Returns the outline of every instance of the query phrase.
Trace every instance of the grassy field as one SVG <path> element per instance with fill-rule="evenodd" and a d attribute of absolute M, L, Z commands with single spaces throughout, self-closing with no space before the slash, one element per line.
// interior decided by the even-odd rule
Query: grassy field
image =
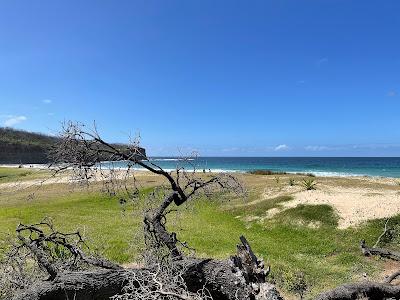
<path fill-rule="evenodd" d="M 19 168 L 10 168 L 0 167 L 0 183 L 11 182 L 26 180 L 31 180 L 39 178 L 41 178 L 46 174 L 48 174 L 48 171 L 44 170 Z"/>
<path fill-rule="evenodd" d="M 248 205 L 241 199 L 233 199 L 229 202 L 221 202 L 216 199 L 201 199 L 191 204 L 179 208 L 179 213 L 169 215 L 169 227 L 176 231 L 179 238 L 195 248 L 197 255 L 205 257 L 226 258 L 233 254 L 240 235 L 245 235 L 258 255 L 262 256 L 271 265 L 272 271 L 270 278 L 274 280 L 284 293 L 290 296 L 292 286 L 297 279 L 296 274 L 302 272 L 309 287 L 308 297 L 341 283 L 361 279 L 364 273 L 371 278 L 379 275 L 386 262 L 375 258 L 365 258 L 360 254 L 359 241 L 365 238 L 368 244 L 374 243 L 383 228 L 384 220 L 370 221 L 356 228 L 344 229 L 337 229 L 338 216 L 332 207 L 325 205 L 301 205 L 279 212 L 271 218 L 264 218 L 266 212 L 292 199 L 290 195 L 281 196 L 257 201 L 265 185 L 276 185 L 277 181 L 272 177 L 246 175 L 242 179 L 249 190 Z M 140 215 L 132 213 L 136 208 L 122 207 L 118 197 L 110 197 L 100 192 L 101 184 L 95 184 L 89 189 L 77 189 L 65 184 L 49 184 L 40 188 L 32 187 L 22 189 L 17 192 L 5 189 L 0 191 L 0 238 L 4 239 L 7 234 L 11 234 L 19 222 L 28 223 L 38 222 L 45 217 L 51 217 L 58 229 L 65 231 L 80 229 L 89 239 L 89 245 L 110 259 L 120 263 L 132 262 L 137 258 L 138 250 L 134 245 L 140 243 L 136 234 L 141 225 Z M 151 190 L 145 186 L 157 183 L 152 177 L 145 177 L 142 193 Z M 0 174 L 7 176 L 19 176 L 19 171 L 2 169 Z M 32 176 L 36 179 L 36 174 L 29 174 L 25 177 Z M 393 219 L 400 223 L 400 217 Z"/>

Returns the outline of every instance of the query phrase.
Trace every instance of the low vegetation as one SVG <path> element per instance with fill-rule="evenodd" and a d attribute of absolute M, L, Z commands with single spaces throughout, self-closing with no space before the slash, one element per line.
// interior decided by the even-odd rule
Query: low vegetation
<path fill-rule="evenodd" d="M 304 175 L 310 177 L 316 177 L 316 175 L 312 173 L 301 173 L 297 172 L 296 175 Z"/>
<path fill-rule="evenodd" d="M 304 179 L 303 179 L 301 184 L 302 184 L 303 187 L 307 190 L 315 190 L 317 185 L 317 183 L 314 179 L 310 178 L 306 178 Z"/>
<path fill-rule="evenodd" d="M 249 174 L 258 175 L 284 175 L 288 173 L 280 171 L 267 170 L 262 169 L 258 170 L 254 170 L 248 171 Z"/>
<path fill-rule="evenodd" d="M 34 169 L 14 168 L 6 168 L 0 167 L 0 183 L 9 182 L 11 181 L 14 182 L 18 181 L 29 180 L 41 177 L 48 173 L 47 171 L 43 170 Z"/>
<path fill-rule="evenodd" d="M 293 208 L 289 208 L 283 211 L 276 216 L 276 219 L 280 219 L 282 221 L 287 223 L 300 222 L 305 225 L 326 226 L 332 226 L 336 227 L 338 224 L 338 217 L 334 210 L 331 206 L 323 204 L 319 205 L 310 205 L 300 204 Z"/>
<path fill-rule="evenodd" d="M 329 205 L 301 205 L 281 211 L 270 219 L 247 221 L 242 218 L 249 215 L 262 216 L 271 208 L 279 208 L 282 203 L 292 200 L 291 196 L 283 196 L 238 206 L 236 200 L 222 204 L 201 198 L 193 205 L 187 205 L 185 211 L 171 214 L 168 225 L 174 230 L 178 231 L 182 239 L 195 249 L 197 254 L 204 257 L 223 258 L 232 254 L 236 241 L 232 237 L 244 234 L 252 245 L 257 254 L 267 259 L 272 267 L 271 277 L 286 294 L 294 294 L 305 293 L 306 299 L 321 291 L 356 278 L 364 273 L 373 276 L 382 262 L 368 259 L 360 255 L 359 242 L 361 237 L 372 243 L 379 235 L 382 229 L 383 220 L 371 221 L 358 228 L 342 230 L 337 229 L 337 215 Z M 0 194 L 0 231 L 3 235 L 0 239 L 4 239 L 4 233 L 12 233 L 19 222 L 29 223 L 36 222 L 46 216 L 51 217 L 57 227 L 67 231 L 79 228 L 89 239 L 91 247 L 115 262 L 128 263 L 137 260 L 138 250 L 131 244 L 141 223 L 139 218 L 134 218 L 130 209 L 120 203 L 119 198 L 106 196 L 95 189 L 90 191 L 72 191 L 67 185 L 55 184 L 45 186 L 35 192 L 35 197 L 27 202 L 26 198 L 33 190 L 25 190 L 13 195 Z M 400 218 L 396 217 L 392 222 L 399 222 Z"/>

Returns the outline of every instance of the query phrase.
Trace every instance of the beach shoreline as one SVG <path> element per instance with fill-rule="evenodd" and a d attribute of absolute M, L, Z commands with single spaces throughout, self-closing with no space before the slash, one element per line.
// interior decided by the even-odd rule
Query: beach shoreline
<path fill-rule="evenodd" d="M 332 207 L 339 217 L 338 227 L 344 229 L 352 226 L 356 226 L 366 221 L 374 219 L 388 218 L 400 214 L 400 180 L 389 177 L 359 176 L 310 176 L 306 174 L 294 174 L 290 173 L 266 175 L 256 175 L 245 172 L 234 173 L 246 186 L 250 190 L 259 190 L 259 196 L 252 203 L 267 201 L 275 197 L 290 195 L 294 199 L 284 203 L 277 209 L 266 212 L 265 217 L 270 218 L 282 211 L 301 205 L 328 205 Z M 50 172 L 43 172 L 43 177 L 30 180 L 29 177 L 23 177 L 19 180 L 8 182 L 0 182 L 0 189 L 18 189 L 36 185 L 63 184 L 69 184 L 80 183 L 68 173 L 53 177 Z M 136 180 L 142 180 L 146 185 L 150 182 L 158 182 L 158 176 L 143 169 L 134 171 Z M 126 179 L 126 171 L 117 169 L 116 173 L 104 172 L 93 176 L 91 180 L 98 182 L 107 179 L 108 175 L 118 179 Z M 301 183 L 305 180 L 311 180 L 316 183 L 315 190 L 306 190 Z M 27 166 L 21 169 L 44 170 L 49 170 L 46 165 Z M 199 176 L 208 176 L 216 173 L 200 172 Z M 289 185 L 289 180 L 293 180 L 293 186 Z M 13 164 L 13 168 L 19 167 Z"/>
<path fill-rule="evenodd" d="M 303 170 L 294 171 L 276 170 L 268 170 L 266 171 L 271 171 L 272 173 L 276 173 L 276 175 L 280 175 L 280 173 L 289 175 L 312 175 L 316 177 L 347 178 L 360 178 L 383 179 L 390 179 L 394 180 L 399 179 L 400 181 L 400 177 L 396 176 L 388 176 L 376 175 L 362 174 L 343 172 L 333 172 L 323 171 Z M 186 168 L 187 172 L 206 173 L 222 173 L 245 174 L 250 173 L 254 171 L 260 170 L 262 171 L 267 169 L 263 169 L 241 170 L 225 169 L 217 168 L 219 169 L 211 168 L 208 169 L 204 168 L 195 168 L 197 169 Z M 29 169 L 52 170 L 56 168 L 48 164 L 0 164 L 0 168 L 14 168 Z M 102 166 L 103 169 L 113 169 L 119 171 L 124 171 L 128 170 L 128 167 L 114 166 L 108 164 Z M 130 170 L 141 172 L 147 172 L 149 171 L 141 167 L 131 167 Z M 172 172 L 176 171 L 176 168 L 162 168 L 167 172 Z"/>

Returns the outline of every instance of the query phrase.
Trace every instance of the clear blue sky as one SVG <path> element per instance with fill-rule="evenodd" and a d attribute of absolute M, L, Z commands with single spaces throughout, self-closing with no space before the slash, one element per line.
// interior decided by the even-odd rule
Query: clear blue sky
<path fill-rule="evenodd" d="M 0 1 L 0 124 L 40 132 L 56 133 L 62 120 L 73 120 L 90 123 L 95 119 L 103 135 L 111 141 L 125 142 L 129 135 L 139 131 L 150 155 L 171 155 L 196 149 L 203 155 L 232 156 L 249 156 L 400 155 L 400 1 L 351 1 L 345 0 L 293 1 L 81 1 L 15 1 Z"/>

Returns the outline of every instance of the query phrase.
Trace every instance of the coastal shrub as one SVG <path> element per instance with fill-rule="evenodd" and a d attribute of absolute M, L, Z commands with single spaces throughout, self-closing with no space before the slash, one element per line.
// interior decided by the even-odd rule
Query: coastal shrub
<path fill-rule="evenodd" d="M 260 169 L 258 170 L 252 170 L 248 171 L 249 174 L 258 175 L 284 175 L 288 173 L 280 171 L 275 171 L 264 169 Z"/>
<path fill-rule="evenodd" d="M 278 285 L 285 290 L 291 292 L 291 293 L 299 296 L 299 299 L 304 299 L 305 294 L 311 290 L 311 284 L 309 279 L 304 272 L 297 269 L 293 270 L 288 270 L 286 266 L 283 270 L 283 268 L 276 270 L 271 274 L 270 278 L 274 284 Z"/>
<path fill-rule="evenodd" d="M 289 181 L 289 186 L 294 186 L 295 184 L 295 180 L 292 178 L 290 178 Z"/>
<path fill-rule="evenodd" d="M 310 179 L 305 178 L 302 182 L 302 186 L 307 190 L 315 190 L 317 184 L 315 180 L 311 178 Z"/>
<path fill-rule="evenodd" d="M 275 176 L 276 185 L 277 183 L 279 186 L 280 181 L 280 177 L 279 176 Z"/>
<path fill-rule="evenodd" d="M 305 293 L 309 290 L 309 284 L 308 284 L 304 273 L 300 271 L 301 272 L 297 272 L 287 279 L 288 290 L 295 294 L 297 294 L 301 300 L 305 298 L 304 297 Z"/>
<path fill-rule="evenodd" d="M 298 172 L 294 174 L 299 175 L 311 177 L 316 177 L 316 175 L 312 173 L 304 173 Z"/>

